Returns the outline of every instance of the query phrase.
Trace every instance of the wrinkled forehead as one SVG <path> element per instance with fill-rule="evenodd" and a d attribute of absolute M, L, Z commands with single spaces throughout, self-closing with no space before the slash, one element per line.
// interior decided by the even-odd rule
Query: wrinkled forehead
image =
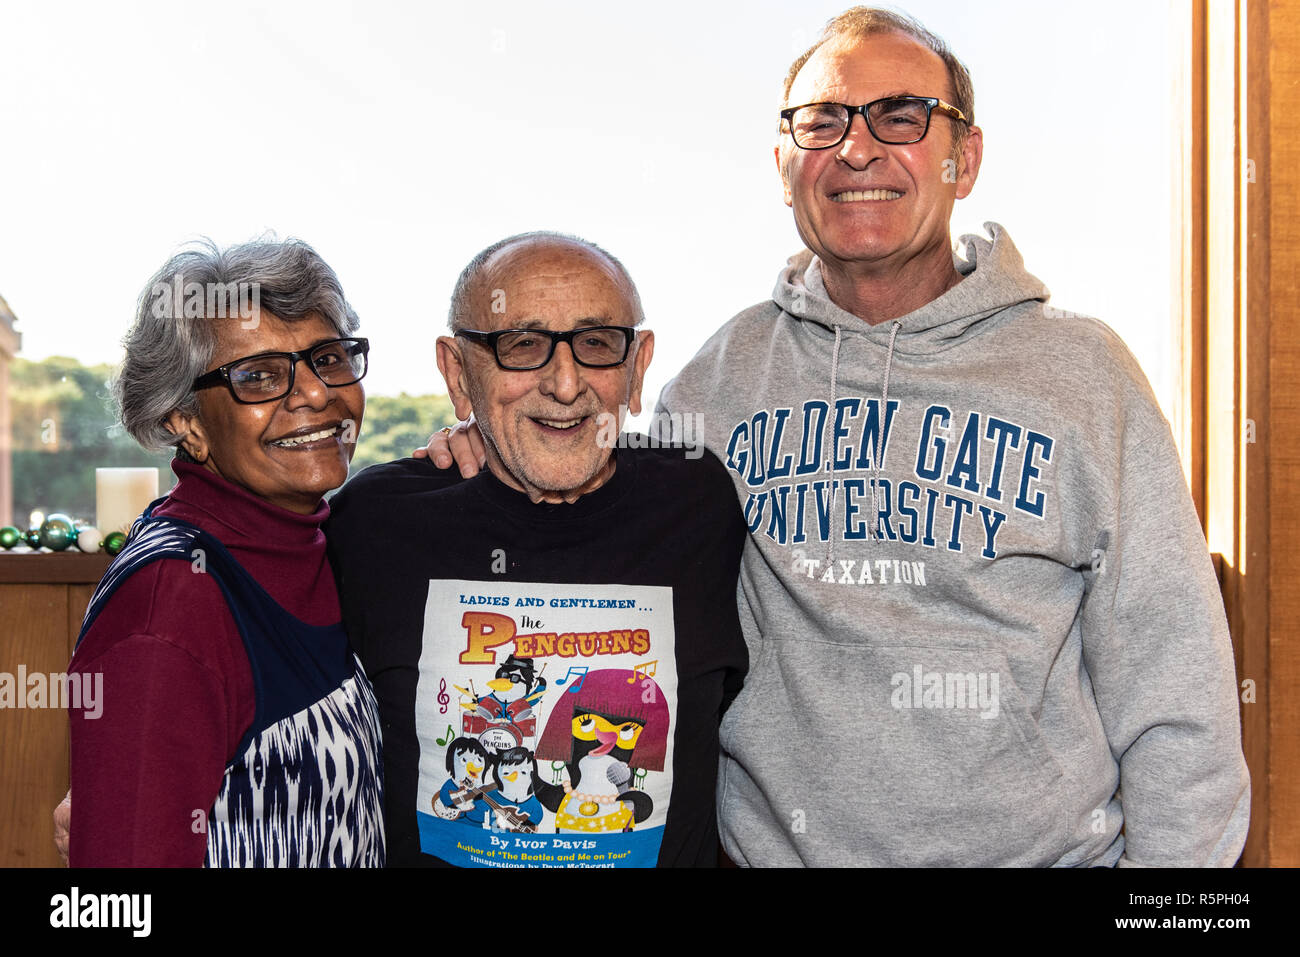
<path fill-rule="evenodd" d="M 635 317 L 628 286 L 617 268 L 597 252 L 577 244 L 549 241 L 514 244 L 501 249 L 485 264 L 474 297 L 474 309 L 483 329 L 539 326 L 561 329 L 583 324 L 633 325 Z"/>
<path fill-rule="evenodd" d="M 942 59 L 930 49 L 907 35 L 895 32 L 887 32 L 860 38 L 846 38 L 830 41 L 818 49 L 803 66 L 792 84 L 787 104 L 793 106 L 815 102 L 842 102 L 854 106 L 887 96 L 904 94 L 939 97 L 950 101 L 953 97 L 947 69 Z"/>

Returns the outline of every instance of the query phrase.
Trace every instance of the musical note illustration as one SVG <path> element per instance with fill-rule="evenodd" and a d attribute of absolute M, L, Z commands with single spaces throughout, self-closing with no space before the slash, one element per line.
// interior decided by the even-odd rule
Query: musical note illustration
<path fill-rule="evenodd" d="M 445 746 L 453 740 L 454 736 L 452 725 L 449 723 L 447 727 L 445 737 L 442 737 L 435 739 L 438 745 Z"/>
<path fill-rule="evenodd" d="M 657 665 L 660 659 L 655 659 L 634 665 L 633 676 L 626 680 L 628 684 L 633 684 L 638 677 L 646 678 L 654 676 L 657 671 Z"/>
<path fill-rule="evenodd" d="M 450 699 L 447 689 L 445 678 L 441 678 L 437 700 L 440 706 L 439 710 L 440 714 L 446 714 L 447 712 Z"/>
<path fill-rule="evenodd" d="M 582 688 L 588 670 L 588 666 L 570 666 L 569 670 L 563 678 L 557 679 L 556 684 L 561 685 L 565 684 L 576 672 L 579 676 L 578 682 L 565 690 L 576 693 Z"/>

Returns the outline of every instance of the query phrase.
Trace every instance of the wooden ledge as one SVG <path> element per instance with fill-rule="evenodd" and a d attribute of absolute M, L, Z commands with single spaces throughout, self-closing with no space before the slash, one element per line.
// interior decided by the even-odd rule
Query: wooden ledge
<path fill-rule="evenodd" d="M 104 553 L 86 554 L 78 552 L 35 552 L 28 549 L 7 551 L 0 551 L 0 584 L 72 584 L 97 583 L 106 571 L 113 557 Z"/>

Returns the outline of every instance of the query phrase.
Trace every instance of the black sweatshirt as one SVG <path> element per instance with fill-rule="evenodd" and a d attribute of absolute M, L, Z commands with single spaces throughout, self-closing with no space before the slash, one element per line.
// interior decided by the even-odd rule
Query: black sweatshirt
<path fill-rule="evenodd" d="M 615 473 L 606 484 L 570 505 L 535 504 L 485 471 L 467 482 L 422 460 L 409 459 L 363 470 L 335 496 L 326 530 L 348 633 L 377 692 L 383 729 L 388 863 L 398 866 L 712 866 L 717 854 L 715 799 L 719 720 L 741 686 L 748 660 L 736 612 L 735 589 L 745 530 L 731 483 L 713 455 L 690 460 L 681 449 L 617 449 Z"/>

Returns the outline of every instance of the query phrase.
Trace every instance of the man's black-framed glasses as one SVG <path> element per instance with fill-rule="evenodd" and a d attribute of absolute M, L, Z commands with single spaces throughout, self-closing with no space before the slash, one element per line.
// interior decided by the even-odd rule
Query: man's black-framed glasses
<path fill-rule="evenodd" d="M 637 330 L 626 326 L 586 326 L 563 332 L 555 332 L 544 329 L 514 329 L 489 332 L 464 329 L 457 330 L 455 334 L 490 347 L 500 368 L 509 371 L 528 371 L 543 367 L 550 362 L 558 343 L 568 343 L 577 364 L 591 368 L 607 368 L 621 365 L 626 359 Z"/>
<path fill-rule="evenodd" d="M 783 109 L 779 114 L 791 134 L 796 146 L 806 150 L 827 149 L 838 145 L 846 138 L 854 114 L 862 114 L 872 136 L 880 142 L 891 145 L 904 145 L 919 142 L 927 135 L 932 112 L 936 110 L 959 121 L 969 123 L 962 111 L 940 99 L 932 97 L 897 96 L 884 98 L 856 107 L 838 103 L 815 103 Z"/>
<path fill-rule="evenodd" d="M 235 360 L 196 378 L 193 384 L 193 390 L 224 384 L 238 403 L 255 404 L 279 400 L 292 392 L 298 360 L 305 360 L 318 378 L 329 387 L 340 387 L 354 384 L 365 376 L 368 368 L 368 340 L 364 338 L 339 338 L 319 343 L 308 349 L 295 352 L 268 352 Z"/>

